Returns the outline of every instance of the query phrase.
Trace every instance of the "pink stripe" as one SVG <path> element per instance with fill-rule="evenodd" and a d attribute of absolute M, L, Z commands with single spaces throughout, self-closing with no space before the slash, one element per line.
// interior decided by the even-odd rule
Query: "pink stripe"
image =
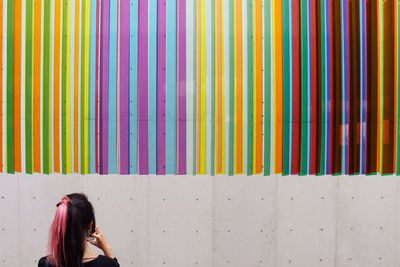
<path fill-rule="evenodd" d="M 129 0 L 121 0 L 120 19 L 121 17 L 120 30 L 120 145 L 120 174 L 129 174 L 129 131 L 129 85 L 129 60 L 130 56 L 129 52 L 130 36 L 130 9 Z"/>
<path fill-rule="evenodd" d="M 100 77 L 101 81 L 100 88 L 100 112 L 101 110 L 100 117 L 100 174 L 108 174 L 108 122 L 108 103 L 109 99 L 108 95 L 109 85 L 109 18 L 109 8 L 110 0 L 103 0 L 102 3 L 101 10 L 102 14 L 101 19 L 101 47 L 100 70 Z"/>
<path fill-rule="evenodd" d="M 157 77 L 157 109 L 157 174 L 166 174 L 166 0 L 158 0 L 158 37 Z"/>
<path fill-rule="evenodd" d="M 139 156 L 139 174 L 148 174 L 148 0 L 142 0 L 138 2 L 139 8 L 139 20 L 138 24 L 139 28 L 138 57 L 138 119 Z"/>
<path fill-rule="evenodd" d="M 99 73 L 98 69 L 99 65 L 99 36 L 100 36 L 99 32 L 99 28 L 100 22 L 99 24 L 100 10 L 100 2 L 101 1 L 97 0 L 96 5 L 96 78 L 95 105 L 95 140 L 96 138 L 95 145 L 95 157 L 96 169 L 96 173 L 99 173 Z"/>
<path fill-rule="evenodd" d="M 179 138 L 178 143 L 179 149 L 178 174 L 186 174 L 186 0 L 179 0 L 179 23 L 178 27 L 179 41 L 179 100 L 178 104 L 179 106 L 179 126 L 178 124 Z"/>

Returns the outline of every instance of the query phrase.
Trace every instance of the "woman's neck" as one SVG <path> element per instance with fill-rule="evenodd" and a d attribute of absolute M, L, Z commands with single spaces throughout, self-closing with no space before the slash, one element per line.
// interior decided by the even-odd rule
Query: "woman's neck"
<path fill-rule="evenodd" d="M 83 261 L 84 263 L 92 260 L 96 258 L 97 256 L 98 258 L 98 254 L 89 247 L 88 243 L 85 243 L 85 248 L 83 256 Z"/>

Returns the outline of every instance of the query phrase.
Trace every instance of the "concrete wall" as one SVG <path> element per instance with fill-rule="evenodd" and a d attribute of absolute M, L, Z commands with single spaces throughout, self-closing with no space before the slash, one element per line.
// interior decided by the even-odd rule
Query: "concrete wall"
<path fill-rule="evenodd" d="M 0 175 L 0 267 L 21 266 L 37 266 L 37 260 L 45 254 L 49 227 L 55 211 L 55 206 L 64 194 L 75 192 L 85 192 L 95 206 L 98 223 L 108 237 L 122 266 L 151 267 L 166 266 L 177 267 L 201 266 L 205 267 L 299 266 L 303 267 L 322 266 L 400 266 L 400 208 L 399 181 L 398 177 L 362 176 L 340 177 L 304 177 L 220 176 L 216 177 L 202 176 L 86 176 Z"/>

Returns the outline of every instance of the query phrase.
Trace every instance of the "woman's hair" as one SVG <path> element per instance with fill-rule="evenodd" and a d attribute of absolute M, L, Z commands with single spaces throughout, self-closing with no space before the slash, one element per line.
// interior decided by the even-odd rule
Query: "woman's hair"
<path fill-rule="evenodd" d="M 57 209 L 55 217 L 50 229 L 49 238 L 49 254 L 48 258 L 49 262 L 57 267 L 83 267 L 83 257 L 85 246 L 87 236 L 91 234 L 95 224 L 95 220 L 94 209 L 85 194 L 75 193 L 64 196 L 61 201 L 57 205 Z M 89 230 L 90 223 L 92 223 L 92 227 L 90 231 Z"/>

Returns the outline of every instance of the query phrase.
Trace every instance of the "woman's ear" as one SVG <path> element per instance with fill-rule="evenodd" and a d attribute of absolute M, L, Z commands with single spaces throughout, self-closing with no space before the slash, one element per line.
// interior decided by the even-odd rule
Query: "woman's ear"
<path fill-rule="evenodd" d="M 90 233 L 93 225 L 93 221 L 91 221 L 88 228 L 88 232 L 91 234 L 92 233 Z"/>

